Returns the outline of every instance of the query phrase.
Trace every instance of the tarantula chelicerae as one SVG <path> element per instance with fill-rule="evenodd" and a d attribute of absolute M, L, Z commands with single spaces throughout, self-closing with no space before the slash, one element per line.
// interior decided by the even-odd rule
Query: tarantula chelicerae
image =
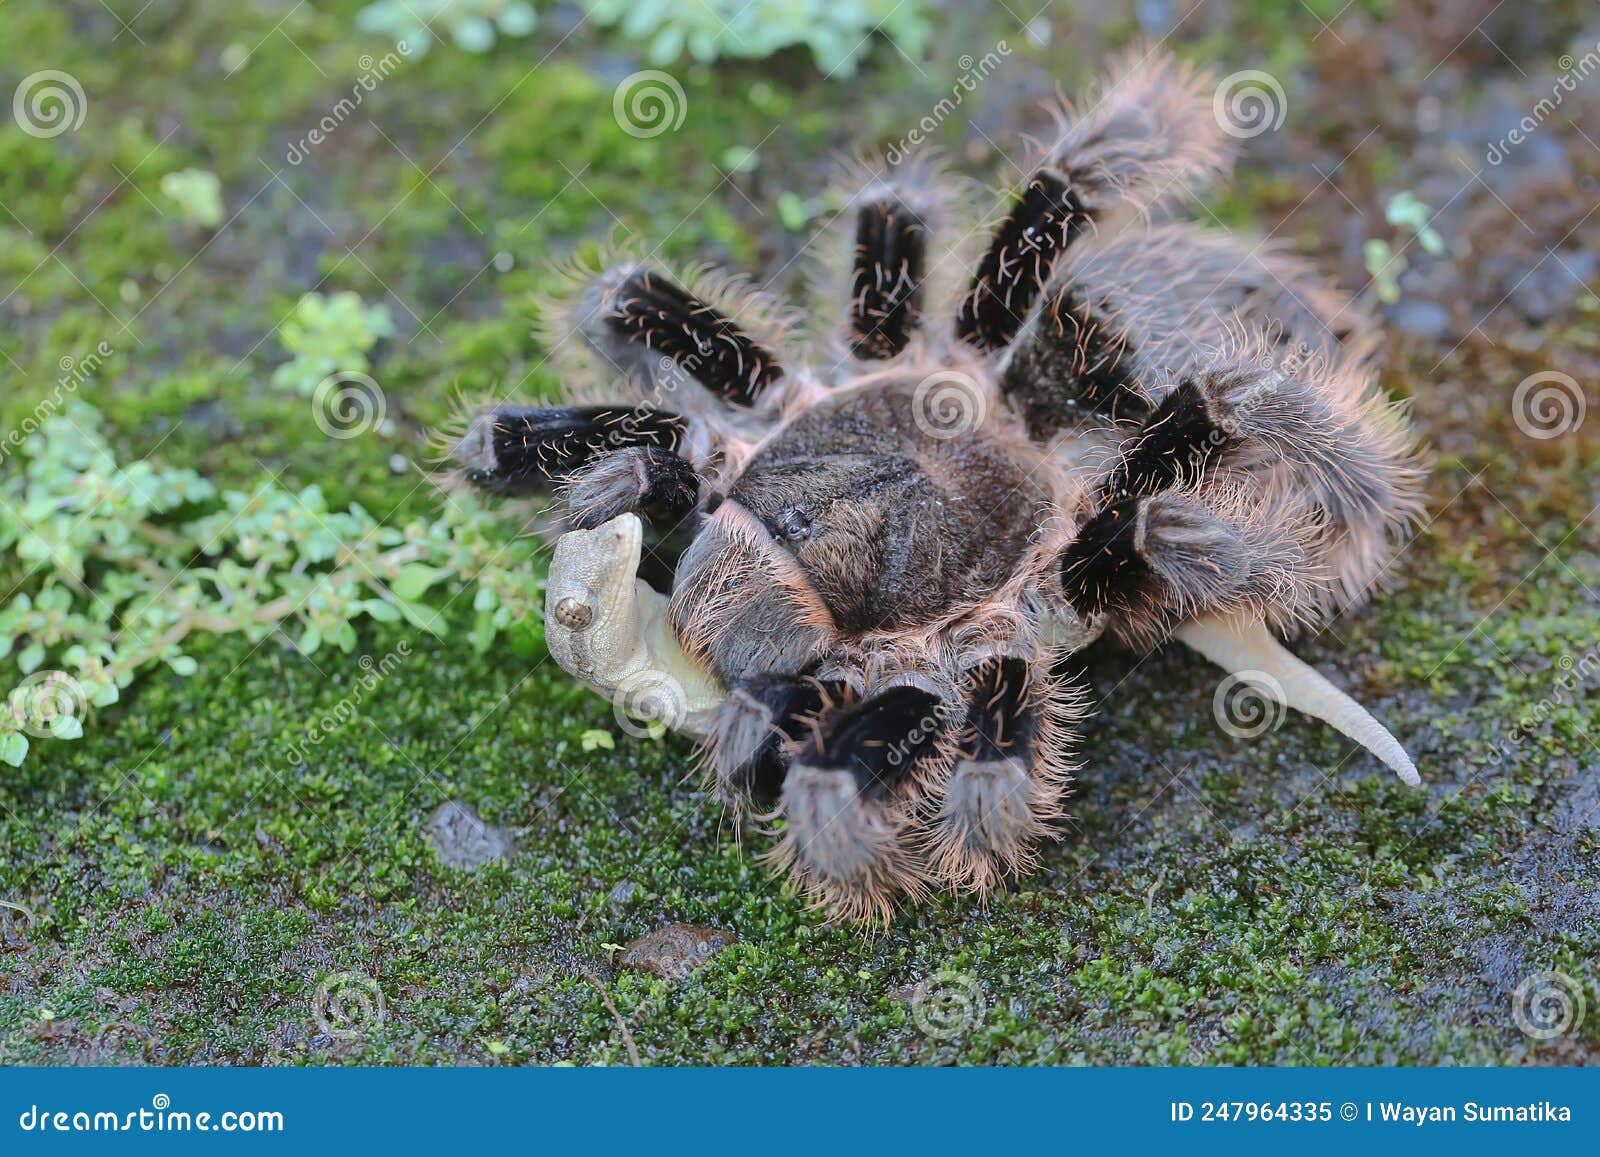
<path fill-rule="evenodd" d="M 1032 158 L 1031 175 L 977 254 L 963 255 L 958 195 L 927 165 L 859 181 L 814 305 L 828 332 L 797 339 L 797 318 L 760 297 L 702 275 L 675 282 L 642 262 L 623 262 L 588 279 L 554 316 L 553 344 L 579 333 L 589 361 L 632 389 L 631 401 L 544 408 L 493 408 L 476 416 L 453 450 L 466 480 L 498 495 L 561 487 L 565 513 L 547 592 L 547 636 L 556 659 L 588 685 L 706 739 L 706 759 L 724 793 L 783 820 L 776 856 L 829 912 L 855 918 L 887 916 L 895 896 L 938 883 L 983 893 L 1030 864 L 1034 846 L 1060 819 L 1082 699 L 1052 669 L 1101 633 L 1142 649 L 1173 636 L 1364 743 L 1412 783 L 1417 774 L 1397 742 L 1362 709 L 1282 648 L 1273 638 L 1362 598 L 1391 557 L 1393 533 L 1417 511 L 1420 472 L 1404 420 L 1372 383 L 1370 339 L 1359 318 L 1295 259 L 1184 223 L 1147 224 L 1148 209 L 1223 169 L 1230 153 L 1204 77 L 1149 55 L 1125 66 Z M 640 578 L 641 515 L 662 531 L 688 532 L 668 597 Z"/>

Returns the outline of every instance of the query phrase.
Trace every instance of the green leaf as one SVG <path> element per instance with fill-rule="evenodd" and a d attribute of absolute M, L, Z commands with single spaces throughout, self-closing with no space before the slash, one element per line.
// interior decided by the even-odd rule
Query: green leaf
<path fill-rule="evenodd" d="M 0 761 L 14 767 L 20 767 L 27 754 L 29 747 L 28 739 L 21 731 L 9 733 L 0 739 Z"/>
<path fill-rule="evenodd" d="M 441 613 L 422 604 L 411 602 L 402 602 L 398 605 L 401 612 L 409 623 L 436 636 L 443 637 L 447 631 L 447 622 Z"/>
<path fill-rule="evenodd" d="M 486 652 L 493 642 L 496 632 L 493 611 L 485 610 L 479 612 L 475 617 L 474 627 L 471 633 L 470 640 L 474 650 L 481 654 Z"/>
<path fill-rule="evenodd" d="M 391 593 L 404 602 L 412 602 L 419 598 L 433 585 L 446 576 L 447 572 L 443 569 L 420 563 L 412 563 L 401 567 L 390 586 Z"/>
<path fill-rule="evenodd" d="M 360 605 L 367 615 L 376 621 L 388 623 L 401 621 L 402 615 L 400 609 L 391 603 L 378 599 L 363 600 Z"/>
<path fill-rule="evenodd" d="M 37 643 L 30 643 L 18 656 L 17 662 L 22 674 L 27 675 L 33 673 L 42 663 L 46 655 L 44 645 Z"/>

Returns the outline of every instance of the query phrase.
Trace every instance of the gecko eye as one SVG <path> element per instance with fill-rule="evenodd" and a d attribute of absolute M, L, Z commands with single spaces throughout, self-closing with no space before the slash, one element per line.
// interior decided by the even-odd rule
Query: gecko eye
<path fill-rule="evenodd" d="M 775 537 L 791 542 L 805 541 L 812 536 L 812 522 L 810 517 L 796 507 L 790 506 L 782 509 L 773 520 L 772 530 Z"/>

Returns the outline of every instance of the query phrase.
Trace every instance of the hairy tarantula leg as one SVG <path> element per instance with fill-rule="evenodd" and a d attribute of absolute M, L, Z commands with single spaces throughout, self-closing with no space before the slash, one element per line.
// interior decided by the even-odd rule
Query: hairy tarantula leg
<path fill-rule="evenodd" d="M 997 886 L 1005 872 L 1023 872 L 1032 864 L 1034 844 L 1049 832 L 1049 824 L 1060 816 L 1060 799 L 1067 782 L 1066 759 L 1042 698 L 1047 691 L 1027 660 L 1016 655 L 996 655 L 967 670 L 964 680 L 968 705 L 957 743 L 956 762 L 947 779 L 933 790 L 935 810 L 931 823 L 931 858 L 939 876 L 984 895 Z"/>
<path fill-rule="evenodd" d="M 748 799 L 764 811 L 778 804 L 788 765 L 788 745 L 804 738 L 808 722 L 820 716 L 838 691 L 811 677 L 763 674 L 737 680 L 716 712 L 708 748 L 708 761 L 725 796 L 736 804 Z"/>
<path fill-rule="evenodd" d="M 920 866 L 905 836 L 910 822 L 908 794 L 923 763 L 935 760 L 948 731 L 941 717 L 942 701 L 933 693 L 913 686 L 898 686 L 824 717 L 793 759 L 781 791 L 780 812 L 786 822 L 784 837 L 772 855 L 789 867 L 807 894 L 835 915 L 853 919 L 888 918 L 896 891 L 922 891 Z"/>
<path fill-rule="evenodd" d="M 1102 502 L 1109 503 L 1135 496 L 1150 495 L 1169 488 L 1199 481 L 1209 464 L 1234 440 L 1232 423 L 1215 422 L 1202 389 L 1193 381 L 1186 380 L 1168 395 L 1123 448 L 1117 464 L 1099 487 Z"/>
<path fill-rule="evenodd" d="M 1260 614 L 1263 608 L 1294 603 L 1288 592 L 1307 567 L 1296 523 L 1287 517 L 1238 519 L 1182 493 L 1167 490 L 1153 496 L 1124 498 L 1108 505 L 1081 527 L 1077 537 L 1061 554 L 1060 572 L 1062 595 L 1083 620 L 1110 613 L 1114 630 L 1128 640 L 1154 645 L 1176 624 L 1199 613 L 1250 611 Z"/>
<path fill-rule="evenodd" d="M 863 203 L 857 211 L 851 292 L 845 315 L 851 352 L 863 361 L 893 358 L 904 349 L 921 323 L 922 281 L 926 274 L 927 226 L 921 215 L 889 189 Z"/>
<path fill-rule="evenodd" d="M 1000 370 L 1000 392 L 1018 411 L 1032 439 L 1046 442 L 1062 428 L 1089 420 L 1126 420 L 1143 418 L 1153 405 L 1140 378 L 1146 372 L 1121 320 L 1096 306 L 1082 289 L 1068 280 L 1051 289 L 1045 302 L 1019 333 Z"/>
<path fill-rule="evenodd" d="M 625 513 L 640 513 L 655 522 L 678 523 L 694 511 L 700 494 L 700 480 L 692 465 L 670 450 L 649 446 L 628 448 L 602 457 L 570 477 L 565 485 L 570 525 L 580 529 L 593 529 Z"/>
<path fill-rule="evenodd" d="M 1315 500 L 1339 525 L 1374 529 L 1380 536 L 1388 524 L 1405 518 L 1413 509 L 1416 470 L 1410 463 L 1406 436 L 1389 406 L 1345 369 L 1320 365 L 1313 370 L 1338 378 L 1331 391 L 1318 390 L 1306 376 L 1229 351 L 1169 392 L 1124 450 L 1101 490 L 1105 500 L 1147 493 L 1198 480 L 1216 460 L 1247 466 L 1284 464 L 1302 472 Z"/>
<path fill-rule="evenodd" d="M 693 380 L 726 403 L 742 407 L 754 406 L 761 394 L 784 374 L 774 355 L 725 315 L 664 276 L 643 266 L 626 266 L 598 278 L 583 301 L 581 329 L 588 343 L 612 364 L 656 390 L 672 391 L 685 380 Z"/>
<path fill-rule="evenodd" d="M 1263 335 L 1235 335 L 1168 393 L 1138 432 L 1124 444 L 1116 464 L 1099 486 L 1101 504 L 1198 484 L 1223 470 L 1267 501 L 1291 491 L 1296 505 L 1313 513 L 1327 529 L 1308 550 L 1308 562 L 1329 580 L 1293 591 L 1306 601 L 1281 610 L 1298 613 L 1357 598 L 1366 591 L 1387 553 L 1391 529 L 1412 519 L 1419 509 L 1420 474 L 1402 418 L 1360 367 L 1310 360 L 1297 364 L 1276 362 Z"/>
<path fill-rule="evenodd" d="M 642 407 L 608 406 L 571 406 L 542 408 L 500 407 L 475 417 L 453 451 L 468 482 L 492 493 L 509 496 L 528 495 L 564 480 L 611 451 L 640 445 L 674 452 L 681 446 L 687 430 L 686 421 L 674 413 Z"/>
<path fill-rule="evenodd" d="M 1177 638 L 1225 670 L 1250 680 L 1283 704 L 1324 721 L 1371 752 L 1399 775 L 1406 785 L 1421 786 L 1418 770 L 1396 738 L 1364 707 L 1282 646 L 1262 621 L 1213 617 L 1187 623 L 1176 632 Z"/>
<path fill-rule="evenodd" d="M 1011 343 L 1061 255 L 1093 223 L 1121 204 L 1142 210 L 1187 181 L 1209 177 L 1223 167 L 1229 155 L 1228 142 L 1212 112 L 1207 77 L 1193 73 L 1164 54 L 1149 53 L 1142 61 L 1130 55 L 1081 116 L 1064 115 L 1061 129 L 998 229 L 957 312 L 956 336 L 981 351 L 994 352 Z"/>
<path fill-rule="evenodd" d="M 686 656 L 667 619 L 668 600 L 635 576 L 641 558 L 642 524 L 634 514 L 625 514 L 595 529 L 569 531 L 557 540 L 546 589 L 546 638 L 552 657 L 578 681 L 612 700 L 619 713 L 661 720 L 666 726 L 700 736 L 707 734 L 712 712 L 725 695 L 718 681 Z"/>
<path fill-rule="evenodd" d="M 997 351 L 1010 343 L 1048 278 L 1057 258 L 1089 223 L 1089 214 L 1064 177 L 1042 170 L 1031 177 L 1019 199 L 998 228 L 990 246 L 981 259 L 973 283 L 959 305 L 956 325 L 958 338 L 983 352 Z"/>

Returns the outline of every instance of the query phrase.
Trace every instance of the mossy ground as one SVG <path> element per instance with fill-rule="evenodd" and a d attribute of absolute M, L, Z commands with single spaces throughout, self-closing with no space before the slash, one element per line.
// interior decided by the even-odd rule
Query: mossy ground
<path fill-rule="evenodd" d="M 1229 738 L 1211 715 L 1216 673 L 1186 653 L 1096 657 L 1087 675 L 1097 698 L 1071 828 L 1037 873 L 986 906 L 946 897 L 903 912 L 884 934 L 822 924 L 730 834 L 677 739 L 584 751 L 581 733 L 614 726 L 609 704 L 574 689 L 537 646 L 477 655 L 467 643 L 377 627 L 362 636 L 367 654 L 412 648 L 351 720 L 300 762 L 285 748 L 349 693 L 359 673 L 346 658 L 216 639 L 198 646 L 199 676 L 151 676 L 74 743 L 42 744 L 23 769 L 0 775 L 0 897 L 34 914 L 0 909 L 0 1038 L 7 1061 L 42 1063 L 627 1063 L 629 1038 L 645 1062 L 1361 1063 L 1581 1062 L 1600 1041 L 1600 696 L 1560 680 L 1600 640 L 1599 420 L 1548 442 L 1522 436 L 1510 416 L 1513 385 L 1550 367 L 1593 385 L 1600 344 L 1582 299 L 1534 327 L 1511 318 L 1465 260 L 1452 267 L 1461 333 L 1394 344 L 1385 385 L 1409 397 L 1437 458 L 1428 525 L 1401 557 L 1388 592 L 1300 649 L 1390 721 L 1421 764 L 1428 788 L 1410 791 L 1330 731 L 1295 717 L 1254 741 Z M 352 33 L 356 5 L 114 4 L 10 0 L 0 58 L 0 90 L 44 66 L 71 72 L 90 96 L 83 127 L 48 141 L 0 124 L 0 370 L 7 429 L 55 384 L 60 360 L 106 342 L 117 352 L 81 392 L 108 414 L 125 457 L 155 452 L 238 486 L 269 470 L 395 521 L 429 510 L 433 495 L 409 467 L 455 391 L 539 398 L 557 389 L 532 330 L 531 300 L 550 263 L 618 229 L 660 243 L 665 257 L 794 276 L 806 237 L 771 209 L 786 192 L 811 209 L 837 150 L 896 140 L 950 90 L 958 55 L 1005 36 L 1016 54 L 937 134 L 958 167 L 987 179 L 1046 94 L 1087 77 L 1103 49 L 1140 31 L 1128 7 L 1049 10 L 1050 43 L 1026 36 L 1000 8 L 944 13 L 942 46 L 914 65 L 882 45 L 855 79 L 823 81 L 800 55 L 756 65 L 675 68 L 689 101 L 684 130 L 636 140 L 612 119 L 612 89 L 642 61 L 556 7 L 537 36 L 479 58 L 444 46 L 399 68 L 301 165 L 285 156 L 385 47 Z M 1412 125 L 1422 76 L 1458 36 L 1373 4 L 1216 4 L 1174 38 L 1187 56 L 1290 78 L 1288 124 L 1250 144 L 1250 164 L 1209 210 L 1227 224 L 1272 229 L 1358 289 L 1360 239 L 1381 230 L 1382 198 L 1425 170 Z M 269 388 L 277 327 L 302 291 L 352 289 L 388 305 L 401 330 L 377 361 L 394 429 L 351 442 L 321 437 L 306 401 Z M 674 920 L 731 929 L 738 942 L 677 983 L 613 970 L 610 948 Z M 444 867 L 423 832 L 437 806 L 459 799 L 518 841 L 507 861 L 475 870 Z M 1530 974 L 1571 976 L 1589 1008 L 1576 1032 L 1544 1043 L 1517 1029 L 1512 992 Z M 1581 6 L 1557 4 L 1486 26 L 1540 84 L 1582 20 Z M 382 989 L 385 1016 L 350 1040 L 320 1032 L 308 1008 L 321 981 L 359 972 Z M 183 225 L 158 181 L 185 166 L 221 176 L 230 220 L 214 234 Z M 917 1025 L 906 995 L 931 977 L 957 1004 L 953 1032 Z M 1446 65 L 1476 89 L 1514 72 L 1476 41 Z M 1458 172 L 1465 195 L 1461 230 L 1495 231 L 1492 200 Z M 1565 175 L 1591 204 L 1600 155 L 1576 142 Z M 1591 221 L 1560 242 L 1593 248 Z M 1408 59 L 1401 81 L 1370 61 Z M 229 76 L 228 45 L 251 53 Z"/>

